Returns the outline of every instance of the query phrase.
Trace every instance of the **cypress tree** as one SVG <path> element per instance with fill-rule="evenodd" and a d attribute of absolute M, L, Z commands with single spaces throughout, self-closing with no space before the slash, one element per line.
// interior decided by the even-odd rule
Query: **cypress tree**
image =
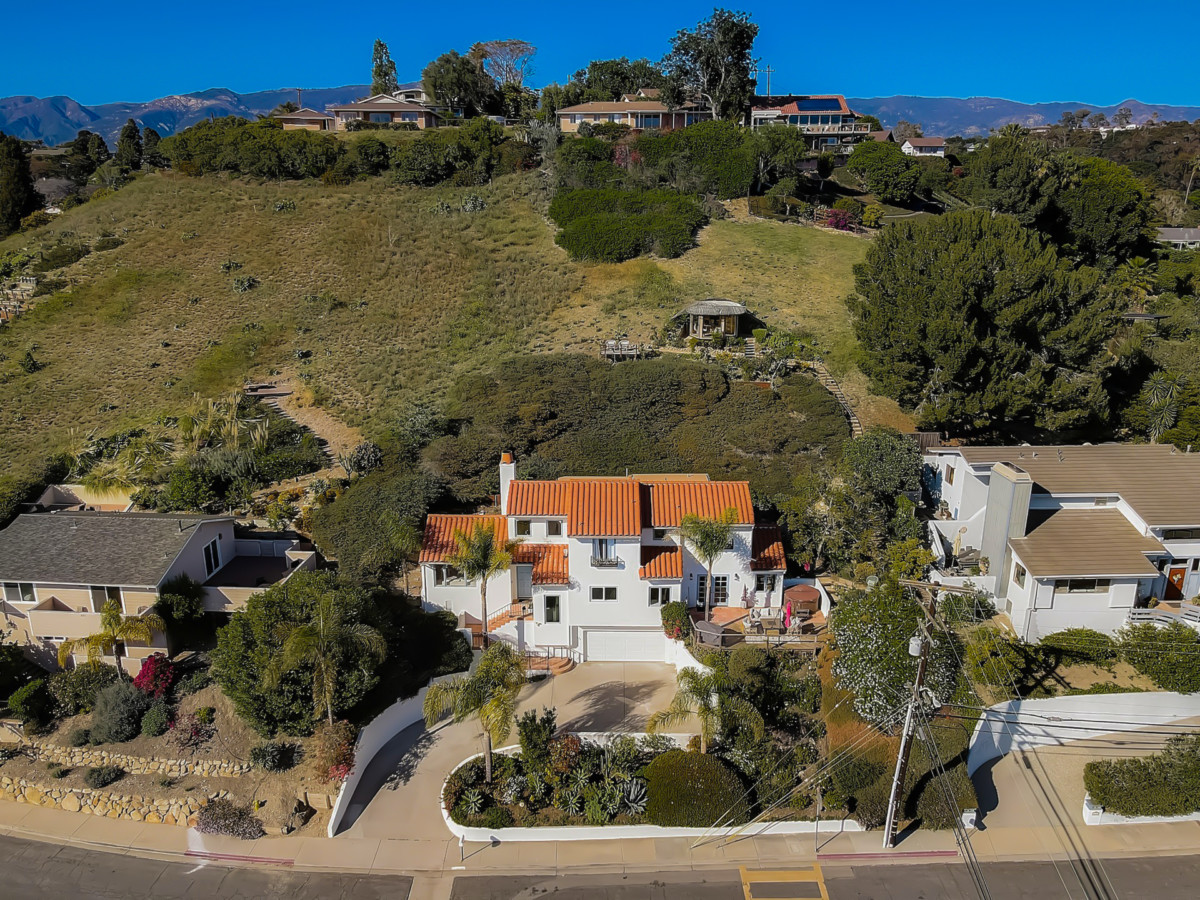
<path fill-rule="evenodd" d="M 0 238 L 19 230 L 21 218 L 40 208 L 42 198 L 35 189 L 29 162 L 29 155 L 23 144 L 18 138 L 0 133 Z"/>
<path fill-rule="evenodd" d="M 158 169 L 168 165 L 159 148 L 161 136 L 154 128 L 147 126 L 142 131 L 142 159 L 145 164 Z"/>
<path fill-rule="evenodd" d="M 378 39 L 374 42 L 371 94 L 373 96 L 379 94 L 391 94 L 397 91 L 398 87 L 395 64 L 391 57 L 386 43 Z"/>
<path fill-rule="evenodd" d="M 137 123 L 130 118 L 122 129 L 118 138 L 115 160 L 123 169 L 141 169 L 143 150 L 141 135 Z"/>

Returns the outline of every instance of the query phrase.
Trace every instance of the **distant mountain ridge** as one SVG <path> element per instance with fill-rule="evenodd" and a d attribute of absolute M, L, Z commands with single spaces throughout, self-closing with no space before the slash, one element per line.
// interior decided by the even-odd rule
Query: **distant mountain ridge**
<path fill-rule="evenodd" d="M 81 128 L 97 132 L 112 144 L 124 123 L 131 117 L 141 125 L 153 127 L 166 137 L 205 118 L 234 115 L 250 118 L 267 113 L 281 103 L 296 100 L 296 89 L 280 89 L 241 94 L 222 87 L 203 91 L 169 96 L 146 102 L 119 102 L 87 107 L 66 96 L 44 98 L 17 96 L 0 99 L 0 131 L 25 139 L 55 144 L 74 138 Z M 1109 107 L 1079 102 L 1024 103 L 987 97 L 949 98 L 894 96 L 867 98 L 847 98 L 852 110 L 877 116 L 885 126 L 892 127 L 901 119 L 922 124 L 925 134 L 945 136 L 983 134 L 1014 121 L 1029 126 L 1058 122 L 1063 112 L 1085 109 L 1112 117 L 1120 107 L 1129 107 L 1136 122 L 1144 122 L 1157 112 L 1163 121 L 1200 120 L 1200 106 L 1177 106 L 1129 100 Z M 349 102 L 370 92 L 368 85 L 349 85 L 335 88 L 304 90 L 301 98 L 304 105 L 321 110 L 328 104 Z"/>
<path fill-rule="evenodd" d="M 240 94 L 224 88 L 215 88 L 204 91 L 169 96 L 146 102 L 117 102 L 88 107 L 64 96 L 44 98 L 17 96 L 0 99 L 0 131 L 28 140 L 42 140 L 48 144 L 57 144 L 74 138 L 79 130 L 86 129 L 101 134 L 112 147 L 121 128 L 130 117 L 166 136 L 209 117 L 238 116 L 250 118 L 267 113 L 281 103 L 296 100 L 297 89 L 282 89 Z M 368 85 L 350 85 L 339 87 L 303 91 L 301 100 L 307 106 L 323 109 L 327 104 L 348 102 L 365 95 L 370 89 Z"/>
<path fill-rule="evenodd" d="M 983 134 L 1013 122 L 1028 126 L 1058 123 L 1063 112 L 1087 109 L 1094 113 L 1103 113 L 1110 118 L 1122 107 L 1130 108 L 1135 124 L 1144 122 L 1157 112 L 1161 121 L 1200 120 L 1200 106 L 1179 106 L 1145 103 L 1132 99 L 1110 106 L 1095 105 L 1082 102 L 1047 102 L 1030 104 L 988 97 L 956 98 L 935 98 L 904 96 L 867 98 L 847 98 L 848 105 L 858 113 L 874 115 L 887 127 L 894 127 L 900 119 L 921 124 L 925 135 L 946 137 L 958 135 Z"/>

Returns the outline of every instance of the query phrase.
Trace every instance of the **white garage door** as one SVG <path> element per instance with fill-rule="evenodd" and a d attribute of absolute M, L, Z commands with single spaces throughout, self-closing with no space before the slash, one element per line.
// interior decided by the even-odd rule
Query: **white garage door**
<path fill-rule="evenodd" d="M 590 661 L 663 661 L 665 650 L 665 637 L 661 629 L 637 630 L 615 630 L 587 630 L 586 635 L 586 659 Z"/>

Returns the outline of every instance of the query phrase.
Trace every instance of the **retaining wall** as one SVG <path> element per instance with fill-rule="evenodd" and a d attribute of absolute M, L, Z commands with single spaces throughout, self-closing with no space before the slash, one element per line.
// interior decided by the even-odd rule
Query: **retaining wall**
<path fill-rule="evenodd" d="M 124 820 L 184 826 L 195 825 L 197 812 L 210 801 L 227 797 L 229 792 L 223 791 L 201 796 L 172 799 L 158 799 L 101 789 L 81 789 L 50 786 L 20 778 L 0 776 L 0 796 L 10 801 Z"/>
<path fill-rule="evenodd" d="M 76 748 L 35 740 L 26 745 L 39 759 L 72 767 L 99 767 L 113 764 L 134 775 L 157 774 L 178 777 L 188 774 L 216 777 L 238 777 L 248 772 L 252 767 L 250 763 L 242 763 L 225 760 L 194 760 L 149 758 L 109 752 L 86 746 Z"/>

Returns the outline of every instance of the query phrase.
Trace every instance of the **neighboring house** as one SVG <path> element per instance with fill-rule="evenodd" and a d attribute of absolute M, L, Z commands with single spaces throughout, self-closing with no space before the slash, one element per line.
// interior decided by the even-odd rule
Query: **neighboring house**
<path fill-rule="evenodd" d="M 426 92 L 424 85 L 422 81 L 400 84 L 392 96 L 405 101 L 427 105 L 433 105 L 434 98 Z"/>
<path fill-rule="evenodd" d="M 55 668 L 59 643 L 99 632 L 101 609 L 108 599 L 117 599 L 128 616 L 142 615 L 156 604 L 165 584 L 184 574 L 205 586 L 205 611 L 230 612 L 243 607 L 250 595 L 275 582 L 284 581 L 297 569 L 315 567 L 315 552 L 294 540 L 236 538 L 232 517 L 192 515 L 63 511 L 19 515 L 0 535 L 0 585 L 5 626 L 13 630 L 9 640 L 20 643 L 41 665 Z M 123 647 L 123 667 L 135 675 L 145 657 L 168 648 L 165 636 L 157 633 L 149 645 Z"/>
<path fill-rule="evenodd" d="M 882 130 L 878 131 L 872 131 L 867 133 L 867 139 L 877 142 L 895 143 L 895 139 L 891 130 Z"/>
<path fill-rule="evenodd" d="M 1190 602 L 1200 591 L 1200 454 L 1183 452 L 1164 444 L 1104 444 L 1092 446 L 940 447 L 925 455 L 926 487 L 941 510 L 929 524 L 938 572 L 932 577 L 944 584 L 974 583 L 995 597 L 999 610 L 1008 615 L 1017 634 L 1030 641 L 1066 628 L 1087 627 L 1111 634 L 1128 621 L 1184 621 L 1200 629 L 1200 607 Z M 1154 610 L 1146 609 L 1152 597 L 1161 601 Z M 970 576 L 976 565 L 987 572 Z"/>
<path fill-rule="evenodd" d="M 723 332 L 726 337 L 744 336 L 750 333 L 757 321 L 748 311 L 745 306 L 729 300 L 714 298 L 693 303 L 680 314 L 685 320 L 683 337 L 694 337 L 700 340 L 710 340 L 715 332 Z"/>
<path fill-rule="evenodd" d="M 281 122 L 284 130 L 333 131 L 335 122 L 334 117 L 326 113 L 304 107 L 294 112 L 277 114 L 272 117 Z"/>
<path fill-rule="evenodd" d="M 556 113 L 560 130 L 564 133 L 576 133 L 582 124 L 616 123 L 626 125 L 633 129 L 650 129 L 673 130 L 714 118 L 710 109 L 694 103 L 686 103 L 676 109 L 669 109 L 660 99 L 659 89 L 644 88 L 635 93 L 623 95 L 619 101 L 605 102 L 589 102 L 559 109 Z"/>
<path fill-rule="evenodd" d="M 843 95 L 792 95 L 767 101 L 757 97 L 752 106 L 750 117 L 751 127 L 756 129 L 773 125 L 785 125 L 796 128 L 807 136 L 810 149 L 849 154 L 853 145 L 866 139 L 871 132 L 870 124 L 859 122 L 857 114 L 850 109 Z"/>
<path fill-rule="evenodd" d="M 1157 239 L 1159 243 L 1177 250 L 1195 250 L 1200 249 L 1200 228 L 1164 227 L 1157 229 Z"/>
<path fill-rule="evenodd" d="M 678 528 L 685 514 L 717 517 L 728 507 L 738 510 L 731 543 L 712 568 L 716 606 L 781 606 L 786 563 L 780 532 L 776 526 L 756 525 L 748 482 L 712 482 L 704 475 L 660 475 L 517 481 L 512 457 L 505 453 L 500 464 L 500 515 L 429 516 L 420 557 L 424 605 L 449 610 L 478 629 L 480 610 L 479 584 L 466 582 L 447 561 L 455 549 L 454 534 L 483 526 L 519 541 L 512 568 L 488 584 L 488 632 L 529 652 L 585 660 L 664 660 L 667 649 L 659 612 L 665 603 L 682 600 L 690 606 L 704 605 L 707 571 L 678 538 Z"/>
<path fill-rule="evenodd" d="M 329 107 L 328 111 L 334 118 L 334 130 L 343 132 L 351 121 L 365 121 L 383 124 L 410 123 L 421 129 L 433 128 L 438 126 L 441 114 L 424 104 L 403 99 L 387 94 L 380 94 L 355 102 Z"/>
<path fill-rule="evenodd" d="M 127 512 L 133 508 L 130 490 L 114 489 L 103 491 L 94 491 L 81 484 L 59 484 L 48 486 L 30 506 L 29 512 L 49 512 L 69 510 L 80 511 Z"/>
<path fill-rule="evenodd" d="M 901 150 L 905 155 L 920 157 L 932 157 L 945 158 L 945 139 L 940 137 L 915 137 L 905 139 L 901 144 Z"/>

